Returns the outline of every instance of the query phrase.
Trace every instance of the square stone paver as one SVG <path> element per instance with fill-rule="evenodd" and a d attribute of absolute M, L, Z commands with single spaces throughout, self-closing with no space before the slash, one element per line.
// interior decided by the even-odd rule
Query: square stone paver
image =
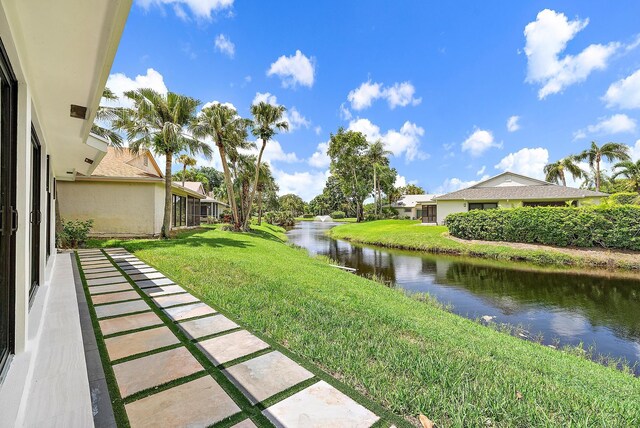
<path fill-rule="evenodd" d="M 161 279 L 152 279 L 146 280 L 136 281 L 136 283 L 140 288 L 144 288 L 153 287 L 160 285 L 175 285 L 175 283 L 171 280 L 167 278 L 163 278 Z"/>
<path fill-rule="evenodd" d="M 257 428 L 255 424 L 250 420 L 252 419 L 245 419 L 245 420 L 239 423 L 232 426 L 231 428 Z"/>
<path fill-rule="evenodd" d="M 91 298 L 94 304 L 94 305 L 98 305 L 108 303 L 113 303 L 131 300 L 139 299 L 141 297 L 136 291 L 133 290 L 129 291 L 125 291 L 113 293 L 94 295 Z"/>
<path fill-rule="evenodd" d="M 108 261 L 103 262 L 82 263 L 81 264 L 82 268 L 85 269 L 93 269 L 109 267 L 113 268 L 113 264 Z"/>
<path fill-rule="evenodd" d="M 141 273 L 140 274 L 156 273 L 159 272 L 155 269 L 151 267 L 142 267 L 145 265 L 141 265 L 141 267 L 133 267 L 131 268 L 123 269 L 128 275 L 135 274 Z"/>
<path fill-rule="evenodd" d="M 188 319 L 206 315 L 215 314 L 216 311 L 204 303 L 197 303 L 191 305 L 181 306 L 170 308 L 164 310 L 167 315 L 170 318 L 175 321 L 180 321 Z"/>
<path fill-rule="evenodd" d="M 115 292 L 122 291 L 131 290 L 134 288 L 127 282 L 121 282 L 123 283 L 114 284 L 99 286 L 90 287 L 89 290 L 90 295 L 100 294 L 101 293 Z"/>
<path fill-rule="evenodd" d="M 105 339 L 105 343 L 110 359 L 115 360 L 137 354 L 161 348 L 179 343 L 180 342 L 167 326 L 160 327 L 109 338 Z"/>
<path fill-rule="evenodd" d="M 206 317 L 180 323 L 178 325 L 189 338 L 194 339 L 219 333 L 233 329 L 239 326 L 234 322 L 222 315 L 216 315 L 214 316 Z"/>
<path fill-rule="evenodd" d="M 155 273 L 141 274 L 129 274 L 130 277 L 135 281 L 143 280 L 148 279 L 160 279 L 165 278 L 165 275 L 159 272 L 153 272 Z"/>
<path fill-rule="evenodd" d="M 149 287 L 142 289 L 144 293 L 151 297 L 161 296 L 165 295 L 182 293 L 187 292 L 183 288 L 177 285 L 166 285 L 164 286 Z"/>
<path fill-rule="evenodd" d="M 144 300 L 134 300 L 128 302 L 116 303 L 105 305 L 95 307 L 96 315 L 99 318 L 101 318 L 139 312 L 150 310 L 150 308 Z"/>
<path fill-rule="evenodd" d="M 313 377 L 313 373 L 276 351 L 256 357 L 223 370 L 223 372 L 253 404 L 259 403 L 274 395 Z"/>
<path fill-rule="evenodd" d="M 201 349 L 214 364 L 219 365 L 253 353 L 265 349 L 269 348 L 269 345 L 252 334 L 245 330 L 238 331 L 199 342 L 198 345 Z"/>
<path fill-rule="evenodd" d="M 132 428 L 149 427 L 206 427 L 240 412 L 240 408 L 235 403 L 209 375 L 203 377 L 127 404 L 125 408 Z"/>
<path fill-rule="evenodd" d="M 120 273 L 118 276 L 108 277 L 110 278 L 89 279 L 87 280 L 87 284 L 89 287 L 99 285 L 105 285 L 109 284 L 122 282 L 126 282 L 126 279 Z"/>
<path fill-rule="evenodd" d="M 111 272 L 120 272 L 112 265 L 105 267 L 92 268 L 88 268 L 84 267 L 83 270 L 85 274 L 85 275 L 90 274 L 100 273 Z"/>
<path fill-rule="evenodd" d="M 310 372 L 279 352 L 275 351 L 238 364 L 224 370 L 223 373 L 239 388 L 253 405 L 315 376 Z"/>
<path fill-rule="evenodd" d="M 82 264 L 88 264 L 96 262 L 108 262 L 109 260 L 104 256 L 93 256 L 91 257 L 80 257 L 80 260 Z"/>
<path fill-rule="evenodd" d="M 146 312 L 103 320 L 98 321 L 103 335 L 108 335 L 148 327 L 159 325 L 163 325 L 163 321 L 153 312 Z"/>
<path fill-rule="evenodd" d="M 177 294 L 156 297 L 152 298 L 152 299 L 156 305 L 162 308 L 166 308 L 182 304 L 195 303 L 199 302 L 199 299 L 187 293 Z"/>
<path fill-rule="evenodd" d="M 263 411 L 264 415 L 277 427 L 290 428 L 311 428 L 338 427 L 361 428 L 369 427 L 377 421 L 379 417 L 324 381 L 321 381 L 279 402 Z"/>
<path fill-rule="evenodd" d="M 120 272 L 118 270 L 114 269 L 113 270 L 109 270 L 105 272 L 94 273 L 92 272 L 85 272 L 85 278 L 88 280 L 98 279 L 105 278 L 113 277 L 122 276 Z"/>
<path fill-rule="evenodd" d="M 204 370 L 202 366 L 185 347 L 181 347 L 153 354 L 133 360 L 114 365 L 113 369 L 121 395 L 124 398 L 143 390 L 164 384 L 173 380 L 188 376 Z"/>

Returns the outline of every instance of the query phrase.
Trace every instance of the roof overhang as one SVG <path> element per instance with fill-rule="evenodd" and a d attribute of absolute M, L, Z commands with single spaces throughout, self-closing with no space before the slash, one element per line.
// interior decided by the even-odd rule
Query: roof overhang
<path fill-rule="evenodd" d="M 51 158 L 54 174 L 61 179 L 73 179 L 76 172 L 89 173 L 97 165 L 104 155 L 101 145 L 89 136 L 91 128 L 115 55 L 131 5 L 132 0 L 58 0 L 54 1 L 3 1 L 0 15 L 4 14 L 9 28 L 1 31 L 0 36 L 12 39 L 9 52 L 14 70 L 19 81 L 27 83 L 32 101 L 32 118 L 40 138 L 46 145 Z M 71 104 L 87 108 L 84 118 L 71 117 Z M 84 160 L 92 160 L 92 165 Z"/>

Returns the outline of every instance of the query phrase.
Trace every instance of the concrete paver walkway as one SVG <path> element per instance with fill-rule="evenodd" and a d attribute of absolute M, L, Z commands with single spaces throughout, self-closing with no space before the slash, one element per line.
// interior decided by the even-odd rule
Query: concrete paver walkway
<path fill-rule="evenodd" d="M 249 428 L 268 425 L 290 428 L 331 427 L 368 427 L 380 420 L 378 416 L 280 352 L 272 350 L 270 345 L 239 326 L 124 249 L 116 248 L 103 251 L 79 250 L 78 255 L 88 291 L 100 328 L 116 381 L 131 427 L 206 427 L 228 419 L 234 428 Z"/>

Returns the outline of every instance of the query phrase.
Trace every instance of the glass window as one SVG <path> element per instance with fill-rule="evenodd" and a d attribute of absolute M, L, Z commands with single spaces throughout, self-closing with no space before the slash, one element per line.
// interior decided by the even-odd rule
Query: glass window
<path fill-rule="evenodd" d="M 497 209 L 499 204 L 495 203 L 469 203 L 469 211 L 474 210 L 478 210 Z"/>

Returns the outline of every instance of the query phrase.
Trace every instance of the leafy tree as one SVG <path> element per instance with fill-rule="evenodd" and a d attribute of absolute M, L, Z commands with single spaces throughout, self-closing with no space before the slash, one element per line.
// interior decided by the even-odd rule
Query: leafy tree
<path fill-rule="evenodd" d="M 182 174 L 182 185 L 184 188 L 185 182 L 185 173 L 187 169 L 187 167 L 193 167 L 197 164 L 197 160 L 187 154 L 181 154 L 181 155 L 177 157 L 176 162 L 181 164 L 183 165 Z"/>
<path fill-rule="evenodd" d="M 287 194 L 280 197 L 279 200 L 280 206 L 282 210 L 290 212 L 293 217 L 295 217 L 304 213 L 306 206 L 305 202 L 298 196 L 294 194 Z"/>
<path fill-rule="evenodd" d="M 576 163 L 576 156 L 568 156 L 558 161 L 548 164 L 544 168 L 545 177 L 546 181 L 561 184 L 566 187 L 566 174 L 568 173 L 575 179 L 580 178 L 584 178 L 585 172 Z"/>
<path fill-rule="evenodd" d="M 592 141 L 590 147 L 576 156 L 576 160 L 581 161 L 586 160 L 595 173 L 595 190 L 600 191 L 602 175 L 601 170 L 601 162 L 603 158 L 610 162 L 619 161 L 625 161 L 630 159 L 628 152 L 630 147 L 620 143 L 610 142 L 600 146 Z"/>
<path fill-rule="evenodd" d="M 260 170 L 260 166 L 263 154 L 267 144 L 279 130 L 288 130 L 289 126 L 287 122 L 282 120 L 286 109 L 284 106 L 275 106 L 265 102 L 251 105 L 251 113 L 253 116 L 252 128 L 252 133 L 262 141 L 257 160 L 255 176 L 252 190 L 249 198 L 248 211 L 250 214 L 253 201 L 258 185 Z M 247 215 L 242 228 L 248 231 L 250 215 Z"/>
<path fill-rule="evenodd" d="M 236 156 L 238 146 L 242 146 L 246 139 L 248 122 L 238 116 L 235 110 L 218 102 L 208 107 L 204 108 L 192 122 L 191 126 L 191 130 L 195 136 L 202 138 L 211 137 L 215 143 L 218 149 L 223 169 L 227 197 L 231 208 L 235 228 L 239 229 L 241 225 L 233 187 L 233 182 L 228 162 L 228 154 L 232 156 Z"/>
<path fill-rule="evenodd" d="M 212 167 L 201 167 L 198 169 L 196 169 L 197 173 L 204 175 L 207 178 L 208 186 L 206 186 L 206 191 L 210 192 L 224 183 L 224 174 L 220 171 Z"/>
<path fill-rule="evenodd" d="M 426 194 L 426 191 L 421 187 L 417 185 L 413 184 L 408 184 L 405 186 L 397 188 L 402 196 L 409 195 L 417 195 Z"/>
<path fill-rule="evenodd" d="M 371 164 L 373 172 L 373 187 L 375 202 L 375 214 L 377 215 L 381 207 L 381 193 L 379 177 L 379 173 L 382 168 L 388 168 L 389 162 L 388 156 L 392 153 L 385 149 L 382 141 L 378 140 L 370 145 L 367 154 L 368 160 Z"/>
<path fill-rule="evenodd" d="M 628 188 L 640 194 L 640 160 L 634 162 L 630 160 L 626 160 L 618 163 L 614 165 L 615 171 L 612 177 L 614 179 L 621 176 L 626 178 Z"/>
<path fill-rule="evenodd" d="M 385 195 L 387 196 L 388 202 L 390 204 L 401 197 L 401 194 L 395 186 L 396 179 L 397 179 L 397 169 L 386 166 L 388 167 L 382 169 L 379 174 L 379 178 L 380 186 Z"/>
<path fill-rule="evenodd" d="M 174 180 L 183 182 L 186 181 L 194 182 L 198 182 L 202 183 L 206 191 L 208 191 L 209 185 L 209 181 L 207 176 L 202 173 L 197 169 L 190 169 L 192 170 L 179 171 L 172 175 Z"/>
<path fill-rule="evenodd" d="M 165 200 L 163 224 L 161 232 L 161 238 L 168 238 L 171 227 L 171 197 L 172 175 L 172 162 L 174 154 L 187 151 L 194 155 L 200 153 L 209 159 L 212 152 L 208 145 L 194 138 L 187 132 L 186 127 L 194 118 L 196 108 L 201 101 L 190 97 L 170 92 L 166 94 L 161 94 L 150 88 L 142 88 L 132 91 L 125 92 L 125 96 L 134 102 L 133 108 L 123 110 L 121 115 L 112 123 L 116 129 L 126 131 L 130 149 L 134 154 L 143 149 L 148 149 L 159 155 L 164 155 L 166 159 L 165 172 Z"/>
<path fill-rule="evenodd" d="M 345 131 L 344 128 L 340 128 L 337 134 L 331 134 L 329 143 L 328 154 L 331 160 L 330 168 L 332 175 L 336 177 L 343 192 L 353 200 L 356 210 L 356 219 L 359 223 L 363 218 L 363 202 L 372 191 L 372 176 L 373 169 L 368 161 L 367 154 L 369 145 L 365 137 L 362 133 L 354 131 Z"/>
<path fill-rule="evenodd" d="M 112 122 L 118 118 L 119 113 L 122 113 L 119 108 L 100 105 L 97 110 L 94 124 L 92 125 L 91 132 L 108 140 L 110 145 L 117 148 L 121 148 L 123 145 L 122 137 L 115 131 L 99 125 L 100 122 Z M 102 98 L 108 101 L 114 101 L 118 99 L 114 92 L 105 87 L 103 91 Z"/>

